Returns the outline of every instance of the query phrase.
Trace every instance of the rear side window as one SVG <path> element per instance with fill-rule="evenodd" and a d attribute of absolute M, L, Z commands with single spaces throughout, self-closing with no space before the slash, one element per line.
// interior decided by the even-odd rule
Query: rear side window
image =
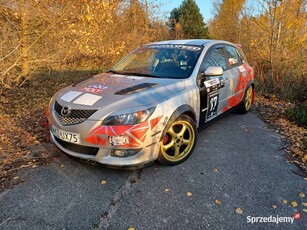
<path fill-rule="evenodd" d="M 236 48 L 235 47 L 226 45 L 226 51 L 228 59 L 228 63 L 230 67 L 234 67 L 239 65 L 242 64 L 242 60 L 238 53 Z"/>
<path fill-rule="evenodd" d="M 238 53 L 240 58 L 241 58 L 242 62 L 243 63 L 247 62 L 246 58 L 242 50 L 238 48 L 237 49 Z"/>
<path fill-rule="evenodd" d="M 227 65 L 224 54 L 224 50 L 223 47 L 219 47 L 214 49 L 207 55 L 206 59 L 205 57 L 204 68 L 202 69 L 206 70 L 209 66 L 217 66 L 221 67 L 225 70 L 227 67 Z"/>

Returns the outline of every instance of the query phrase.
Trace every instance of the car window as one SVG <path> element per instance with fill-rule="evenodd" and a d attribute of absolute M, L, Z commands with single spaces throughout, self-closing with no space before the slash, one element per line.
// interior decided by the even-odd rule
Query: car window
<path fill-rule="evenodd" d="M 232 67 L 236 66 L 243 63 L 242 62 L 242 61 L 238 54 L 236 49 L 235 47 L 226 45 L 226 50 L 228 58 L 228 63 L 230 67 Z"/>
<path fill-rule="evenodd" d="M 226 70 L 227 68 L 227 64 L 224 53 L 224 48 L 222 47 L 216 47 L 218 48 L 213 48 L 205 58 L 203 63 L 202 66 L 202 70 L 206 70 L 209 66 L 218 66 L 223 68 L 223 70 Z"/>
<path fill-rule="evenodd" d="M 240 59 L 241 57 L 242 63 L 243 63 L 247 62 L 246 58 L 242 50 L 238 48 L 237 47 L 237 52 L 238 52 Z"/>
<path fill-rule="evenodd" d="M 135 75 L 141 75 L 150 77 L 165 78 L 177 78 L 175 79 L 185 78 L 189 77 L 193 71 L 199 57 L 202 51 L 202 47 L 198 46 L 182 45 L 151 45 L 147 46 L 144 46 L 136 50 L 130 54 L 111 69 L 111 71 L 116 72 L 120 74 Z"/>

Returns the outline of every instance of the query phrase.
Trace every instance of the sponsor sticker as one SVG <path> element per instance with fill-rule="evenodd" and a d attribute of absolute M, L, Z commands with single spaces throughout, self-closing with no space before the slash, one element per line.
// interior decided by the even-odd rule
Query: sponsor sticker
<path fill-rule="evenodd" d="M 161 44 L 159 45 L 150 45 L 149 48 L 177 48 L 186 50 L 197 51 L 201 50 L 201 48 L 196 46 L 183 45 L 167 44 Z"/>
<path fill-rule="evenodd" d="M 86 92 L 95 93 L 99 93 L 108 88 L 108 86 L 99 84 L 92 84 L 88 86 L 85 86 L 87 87 L 81 89 L 81 91 Z"/>
<path fill-rule="evenodd" d="M 218 85 L 220 82 L 219 78 L 217 78 L 207 81 L 204 82 L 204 83 L 207 88 L 209 88 L 213 86 Z"/>
<path fill-rule="evenodd" d="M 240 73 L 241 72 L 245 72 L 246 71 L 244 67 L 243 66 L 239 66 Z"/>
<path fill-rule="evenodd" d="M 247 74 L 247 72 L 245 68 L 243 67 L 245 66 L 239 66 L 239 70 L 241 74 L 242 72 L 242 76 L 244 76 L 244 78 Z"/>

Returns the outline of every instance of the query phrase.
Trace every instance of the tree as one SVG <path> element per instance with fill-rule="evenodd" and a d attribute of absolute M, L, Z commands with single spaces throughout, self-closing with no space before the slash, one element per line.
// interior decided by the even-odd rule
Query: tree
<path fill-rule="evenodd" d="M 208 29 L 206 25 L 203 20 L 203 17 L 197 5 L 194 0 L 184 0 L 178 9 L 177 7 L 171 11 L 170 18 L 170 26 L 173 33 L 173 37 L 177 39 L 183 38 L 188 39 L 209 38 L 209 34 Z"/>
<path fill-rule="evenodd" d="M 28 27 L 28 22 L 27 15 L 28 15 L 26 11 L 27 8 L 25 4 L 25 0 L 21 0 L 19 1 L 19 5 L 20 23 L 20 32 L 21 52 L 21 67 L 22 71 L 21 75 L 22 77 L 26 77 L 29 75 L 30 71 L 29 60 L 28 62 L 29 54 L 29 49 L 28 32 L 29 34 Z"/>
<path fill-rule="evenodd" d="M 180 12 L 179 8 L 175 8 L 171 11 L 170 16 L 170 25 L 172 33 L 172 37 L 175 39 L 183 39 L 184 37 L 183 31 L 180 22 L 179 17 L 180 19 Z"/>
<path fill-rule="evenodd" d="M 223 0 L 220 4 L 216 3 L 215 6 L 216 13 L 214 18 L 210 25 L 210 34 L 211 34 L 213 38 L 226 40 L 238 43 L 240 42 L 240 16 L 246 0 Z"/>
<path fill-rule="evenodd" d="M 250 26 L 252 30 L 243 29 L 245 36 L 244 40 L 249 37 L 247 45 L 249 49 L 253 51 L 252 59 L 257 60 L 257 68 L 265 73 L 259 75 L 258 81 L 265 86 L 268 92 L 273 93 L 278 93 L 285 97 L 292 99 L 300 92 L 305 91 L 300 98 L 306 98 L 306 86 L 302 85 L 307 81 L 306 62 L 303 57 L 306 57 L 306 24 L 307 20 L 306 4 L 306 0 L 257 0 L 261 11 L 258 17 L 254 17 L 250 22 Z"/>
<path fill-rule="evenodd" d="M 169 32 L 165 23 L 158 20 L 154 17 L 153 10 L 158 10 L 158 6 L 147 0 L 39 0 L 31 1 L 23 0 L 0 0 L 0 89 L 8 88 L 22 85 L 36 73 L 55 70 L 62 71 L 76 69 L 108 69 L 127 54 L 140 45 L 159 40 L 164 40 L 168 38 Z"/>
<path fill-rule="evenodd" d="M 306 30 L 307 22 L 306 0 L 258 0 L 244 7 L 246 0 L 222 0 L 216 6 L 216 15 L 209 25 L 210 33 L 214 39 L 222 39 L 231 41 L 235 43 L 240 43 L 255 71 L 255 75 L 258 87 L 264 92 L 269 93 L 273 93 L 285 98 L 292 100 L 307 100 L 307 64 L 306 60 L 307 52 L 306 46 L 307 36 Z"/>
<path fill-rule="evenodd" d="M 52 32 L 57 25 L 59 31 L 62 31 L 59 27 L 59 22 L 64 18 L 58 14 L 59 10 L 55 8 L 51 9 L 45 6 L 52 2 L 52 0 L 44 0 L 44 2 L 35 1 L 17 0 L 6 1 L 2 0 L 0 2 L 0 28 L 2 29 L 0 33 L 1 42 L 0 57 L 0 78 L 1 82 L 0 85 L 8 88 L 14 85 L 23 84 L 30 76 L 33 71 L 43 66 L 54 53 L 50 52 L 54 46 L 54 40 L 45 40 L 46 37 L 51 38 Z"/>

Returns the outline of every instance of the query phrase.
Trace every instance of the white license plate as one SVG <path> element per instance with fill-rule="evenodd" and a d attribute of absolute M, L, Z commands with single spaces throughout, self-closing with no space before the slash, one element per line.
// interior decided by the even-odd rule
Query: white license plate
<path fill-rule="evenodd" d="M 73 133 L 62 130 L 57 128 L 58 127 L 52 126 L 51 129 L 51 131 L 55 136 L 64 141 L 78 144 L 80 143 L 80 134 Z"/>

